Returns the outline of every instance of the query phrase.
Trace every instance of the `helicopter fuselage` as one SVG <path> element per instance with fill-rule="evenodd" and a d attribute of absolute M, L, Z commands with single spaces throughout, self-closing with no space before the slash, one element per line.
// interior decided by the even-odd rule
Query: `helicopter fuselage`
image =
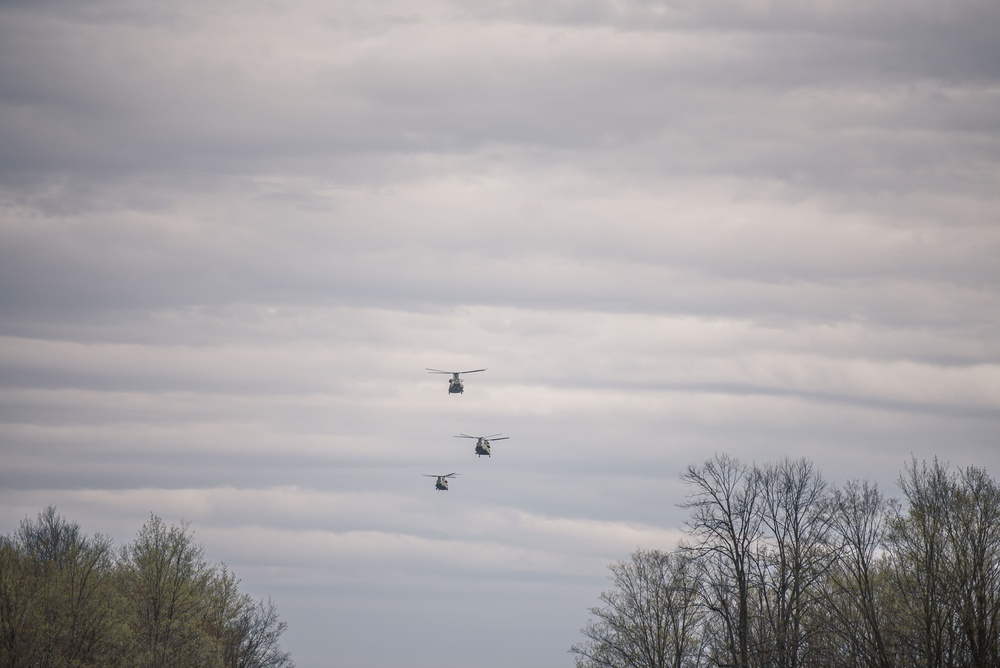
<path fill-rule="evenodd" d="M 435 489 L 442 491 L 448 491 L 449 487 L 448 482 L 448 478 L 450 478 L 459 475 L 458 473 L 450 473 L 445 475 L 429 474 L 421 474 L 425 477 L 435 477 Z"/>
<path fill-rule="evenodd" d="M 460 394 L 464 393 L 464 387 L 459 375 L 466 373 L 472 373 L 484 371 L 487 369 L 476 369 L 465 371 L 448 371 L 436 369 L 426 368 L 429 373 L 442 374 L 450 374 L 448 389 L 448 394 Z"/>
<path fill-rule="evenodd" d="M 466 434 L 455 435 L 458 438 L 464 438 L 475 439 L 476 441 L 474 452 L 479 456 L 491 456 L 491 439 L 496 440 L 505 440 L 509 438 L 500 434 L 495 434 L 487 436 L 474 436 Z"/>

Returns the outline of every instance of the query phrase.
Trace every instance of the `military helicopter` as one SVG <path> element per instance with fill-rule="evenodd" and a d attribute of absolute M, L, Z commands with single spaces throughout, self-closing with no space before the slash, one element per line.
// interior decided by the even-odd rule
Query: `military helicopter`
<path fill-rule="evenodd" d="M 478 440 L 475 447 L 475 453 L 479 456 L 485 455 L 489 457 L 491 456 L 490 445 L 491 441 L 500 440 L 505 440 L 511 438 L 497 434 L 486 436 L 473 436 L 462 434 L 454 437 L 474 438 Z"/>
<path fill-rule="evenodd" d="M 445 475 L 429 474 L 421 474 L 426 477 L 436 477 L 435 489 L 442 491 L 448 491 L 448 478 L 454 477 L 460 474 L 453 472 Z"/>
<path fill-rule="evenodd" d="M 464 393 L 464 388 L 463 383 L 459 377 L 459 374 L 485 371 L 486 369 L 480 369 L 465 371 L 453 372 L 455 371 L 445 371 L 427 368 L 426 369 L 429 373 L 450 374 L 453 376 L 449 380 L 448 393 Z"/>

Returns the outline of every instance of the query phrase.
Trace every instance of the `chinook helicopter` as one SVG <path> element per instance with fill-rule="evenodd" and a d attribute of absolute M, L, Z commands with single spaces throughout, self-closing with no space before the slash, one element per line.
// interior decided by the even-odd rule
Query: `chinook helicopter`
<path fill-rule="evenodd" d="M 465 371 L 453 372 L 455 371 L 445 371 L 428 368 L 424 369 L 431 373 L 450 374 L 453 376 L 449 380 L 448 393 L 458 393 L 460 394 L 464 393 L 464 388 L 463 383 L 459 377 L 461 374 L 485 371 L 486 369 L 480 369 Z"/>
<path fill-rule="evenodd" d="M 448 479 L 456 476 L 460 474 L 452 472 L 444 475 L 430 474 L 421 474 L 426 477 L 436 477 L 435 489 L 442 491 L 448 491 Z"/>
<path fill-rule="evenodd" d="M 478 457 L 484 455 L 491 456 L 490 445 L 491 441 L 500 440 L 505 440 L 511 438 L 497 434 L 486 436 L 473 436 L 463 434 L 454 436 L 458 437 L 478 439 L 474 450 Z"/>

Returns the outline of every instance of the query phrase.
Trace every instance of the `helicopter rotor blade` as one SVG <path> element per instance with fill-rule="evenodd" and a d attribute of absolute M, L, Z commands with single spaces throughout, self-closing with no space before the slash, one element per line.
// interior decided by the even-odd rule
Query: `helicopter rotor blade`
<path fill-rule="evenodd" d="M 492 441 L 501 440 L 506 440 L 510 438 L 511 437 L 499 437 L 495 438 L 493 438 L 489 439 Z"/>
<path fill-rule="evenodd" d="M 466 435 L 464 434 L 460 434 L 462 435 L 457 435 L 453 437 L 455 437 L 474 438 L 478 438 L 480 437 Z"/>
<path fill-rule="evenodd" d="M 472 370 L 460 371 L 448 371 L 429 368 L 425 368 L 425 370 L 431 373 L 450 374 L 455 375 L 469 373 L 477 372 L 481 372 L 487 370 L 486 368 Z"/>

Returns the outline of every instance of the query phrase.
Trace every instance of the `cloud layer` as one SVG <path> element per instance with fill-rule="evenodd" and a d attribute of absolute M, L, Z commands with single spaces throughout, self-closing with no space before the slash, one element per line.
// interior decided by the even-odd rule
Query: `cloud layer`
<path fill-rule="evenodd" d="M 670 548 L 682 534 L 683 468 L 723 450 L 749 462 L 808 456 L 834 482 L 867 477 L 889 491 L 910 455 L 1000 471 L 1000 231 L 998 227 L 1000 8 L 988 1 L 931 2 L 503 2 L 481 7 L 449 2 L 72 2 L 0 2 L 0 530 L 51 504 L 84 528 L 127 542 L 152 512 L 169 522 L 190 521 L 209 558 L 228 563 L 254 595 L 272 595 L 290 628 L 285 643 L 300 667 L 409 665 L 560 666 L 606 581 L 606 565 L 639 547 Z M 447 396 L 445 379 L 424 368 L 489 370 L 469 376 L 464 396 Z M 455 434 L 510 434 L 484 459 Z M 420 474 L 461 473 L 446 495 Z"/>

